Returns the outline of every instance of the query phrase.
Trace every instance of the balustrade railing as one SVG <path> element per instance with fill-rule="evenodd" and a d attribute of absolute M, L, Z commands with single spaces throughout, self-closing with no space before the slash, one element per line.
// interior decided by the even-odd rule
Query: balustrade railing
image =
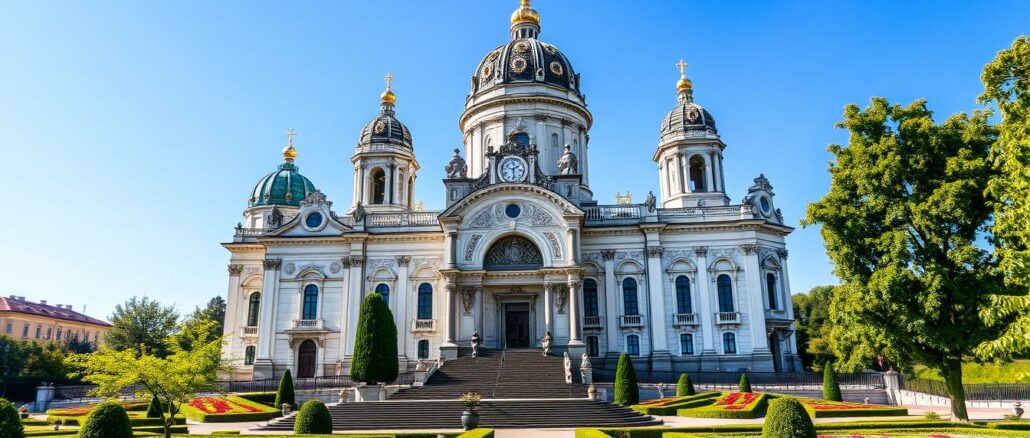
<path fill-rule="evenodd" d="M 738 388 L 740 377 L 743 372 L 747 373 L 750 383 L 754 386 L 769 387 L 781 389 L 816 389 L 821 388 L 823 379 L 822 373 L 809 372 L 766 372 L 739 371 L 735 372 L 688 372 L 693 383 L 706 389 L 734 389 Z M 884 389 L 884 379 L 882 373 L 844 373 L 838 374 L 838 384 L 842 387 L 861 389 Z M 681 372 L 636 370 L 638 383 L 660 383 L 675 384 Z M 609 383 L 614 381 L 615 370 L 594 368 L 593 377 L 595 383 Z"/>
<path fill-rule="evenodd" d="M 298 330 L 322 330 L 324 327 L 324 319 L 298 319 L 296 320 L 292 320 L 292 328 Z"/>
<path fill-rule="evenodd" d="M 638 204 L 631 205 L 601 205 L 585 208 L 585 219 L 588 221 L 607 221 L 633 219 L 640 219 L 642 215 L 643 206 Z"/>
<path fill-rule="evenodd" d="M 620 326 L 624 328 L 633 327 L 643 327 L 643 319 L 642 315 L 624 315 L 620 317 Z"/>
<path fill-rule="evenodd" d="M 697 314 L 693 313 L 676 313 L 675 316 L 675 325 L 679 326 L 692 325 L 699 325 L 699 319 Z"/>
<path fill-rule="evenodd" d="M 435 226 L 439 225 L 438 216 L 441 212 L 411 212 L 409 213 L 380 213 L 370 214 L 366 216 L 366 225 L 370 228 L 392 228 L 407 227 L 430 226 Z"/>
<path fill-rule="evenodd" d="M 244 336 L 257 336 L 258 334 L 258 327 L 256 326 L 245 326 L 241 328 L 241 335 Z"/>
<path fill-rule="evenodd" d="M 716 320 L 718 324 L 740 324 L 740 312 L 718 312 L 716 315 Z"/>
<path fill-rule="evenodd" d="M 597 327 L 602 327 L 601 320 L 601 316 L 584 316 L 584 327 L 590 328 Z"/>

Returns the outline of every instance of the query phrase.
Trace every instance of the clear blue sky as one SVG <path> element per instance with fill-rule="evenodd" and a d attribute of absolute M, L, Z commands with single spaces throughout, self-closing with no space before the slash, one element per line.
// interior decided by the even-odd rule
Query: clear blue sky
<path fill-rule="evenodd" d="M 153 1 L 58 2 L 0 1 L 0 146 L 4 162 L 4 212 L 0 219 L 0 292 L 73 305 L 101 318 L 130 296 L 143 293 L 187 311 L 226 290 L 228 253 L 218 243 L 229 240 L 254 183 L 279 164 L 287 130 L 296 127 L 300 169 L 344 212 L 350 204 L 352 177 L 349 159 L 362 126 L 376 114 L 384 73 L 394 72 L 399 117 L 411 128 L 421 169 L 415 195 L 431 209 L 442 207 L 442 168 L 461 139 L 457 124 L 473 69 L 484 54 L 508 39 L 508 18 L 517 0 L 329 2 Z M 726 144 L 726 180 L 731 198 L 738 203 L 754 177 L 764 172 L 775 187 L 777 204 L 795 226 L 807 205 L 828 190 L 826 145 L 846 141 L 846 133 L 833 128 L 847 102 L 867 103 L 874 94 L 903 104 L 925 96 L 939 117 L 976 108 L 980 68 L 1019 34 L 1030 32 L 1030 2 L 950 2 L 882 1 L 784 2 L 665 1 L 660 2 L 536 0 L 533 6 L 542 14 L 542 39 L 561 48 L 579 72 L 595 122 L 591 132 L 591 186 L 601 203 L 612 203 L 615 192 L 631 190 L 637 200 L 658 187 L 656 166 L 650 158 L 657 144 L 659 122 L 675 102 L 676 61 L 686 58 L 697 101 L 713 112 Z M 817 229 L 799 229 L 789 237 L 791 282 L 795 293 L 835 281 Z"/>

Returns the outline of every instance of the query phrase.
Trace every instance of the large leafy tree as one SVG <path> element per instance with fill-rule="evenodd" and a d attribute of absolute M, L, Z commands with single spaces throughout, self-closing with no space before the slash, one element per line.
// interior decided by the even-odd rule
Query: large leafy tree
<path fill-rule="evenodd" d="M 110 319 L 112 326 L 105 336 L 105 343 L 113 350 L 134 350 L 137 354 L 147 353 L 152 354 L 160 358 L 166 357 L 169 351 L 166 339 L 175 332 L 178 315 L 173 306 L 164 307 L 158 302 L 147 297 L 134 297 L 124 303 L 117 305 Z"/>
<path fill-rule="evenodd" d="M 191 313 L 179 324 L 178 331 L 173 337 L 181 349 L 191 349 L 195 345 L 203 345 L 222 338 L 224 329 L 225 306 L 225 300 L 220 297 L 215 297 L 203 308 L 198 307 L 195 311 Z"/>
<path fill-rule="evenodd" d="M 843 121 L 837 126 L 851 131 L 848 146 L 830 145 L 829 150 L 836 159 L 830 164 L 831 190 L 820 200 L 808 206 L 803 226 L 820 225 L 826 248 L 842 283 L 829 309 L 833 323 L 831 345 L 842 369 L 860 368 L 879 353 L 903 368 L 917 362 L 940 371 L 948 386 L 954 417 L 967 420 L 961 370 L 963 356 L 996 334 L 977 314 L 1002 285 L 990 253 L 977 244 L 978 233 L 985 231 L 991 215 L 984 193 L 992 172 L 987 156 L 997 134 L 987 121 L 988 113 L 958 114 L 937 125 L 923 99 L 906 106 L 893 105 L 883 98 L 874 98 L 864 111 L 854 104 L 846 106 Z"/>
<path fill-rule="evenodd" d="M 1003 334 L 997 339 L 984 343 L 977 351 L 982 356 L 992 358 L 1007 358 L 1016 354 L 1025 354 L 1030 348 L 1030 246 L 1030 147 L 1030 37 L 1022 36 L 1015 40 L 1010 48 L 1000 51 L 994 60 L 984 67 L 982 78 L 986 91 L 979 97 L 982 102 L 995 105 L 1001 114 L 1000 132 L 991 157 L 997 172 L 989 183 L 988 192 L 994 201 L 995 217 L 992 229 L 996 250 L 1005 278 L 1007 289 L 993 298 L 992 306 L 981 312 L 987 322 L 1005 324 Z"/>
<path fill-rule="evenodd" d="M 825 364 L 834 360 L 833 354 L 830 348 L 831 326 L 829 315 L 829 307 L 834 294 L 835 286 L 818 286 L 813 288 L 807 294 L 797 294 L 792 296 L 795 319 L 796 334 L 800 356 L 804 365 L 809 368 L 818 370 Z"/>

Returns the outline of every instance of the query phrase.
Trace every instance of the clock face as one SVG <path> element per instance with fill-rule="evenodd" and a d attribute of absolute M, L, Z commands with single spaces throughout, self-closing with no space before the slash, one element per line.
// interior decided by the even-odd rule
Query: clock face
<path fill-rule="evenodd" d="M 522 181 L 526 174 L 526 170 L 525 163 L 516 158 L 507 158 L 500 162 L 500 176 L 504 181 L 509 182 Z"/>

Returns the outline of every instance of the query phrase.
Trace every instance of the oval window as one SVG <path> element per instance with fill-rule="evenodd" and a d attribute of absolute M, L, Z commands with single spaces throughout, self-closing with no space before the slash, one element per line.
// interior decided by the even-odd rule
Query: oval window
<path fill-rule="evenodd" d="M 521 212 L 521 208 L 516 204 L 509 204 L 505 209 L 505 214 L 510 218 L 517 218 Z"/>
<path fill-rule="evenodd" d="M 770 209 L 770 203 L 768 199 L 768 198 L 764 197 L 764 196 L 760 198 L 760 202 L 761 210 L 766 213 L 768 213 Z"/>
<path fill-rule="evenodd" d="M 323 222 L 323 218 L 321 214 L 317 212 L 311 212 L 305 219 L 305 224 L 310 228 L 316 228 L 320 226 Z"/>

